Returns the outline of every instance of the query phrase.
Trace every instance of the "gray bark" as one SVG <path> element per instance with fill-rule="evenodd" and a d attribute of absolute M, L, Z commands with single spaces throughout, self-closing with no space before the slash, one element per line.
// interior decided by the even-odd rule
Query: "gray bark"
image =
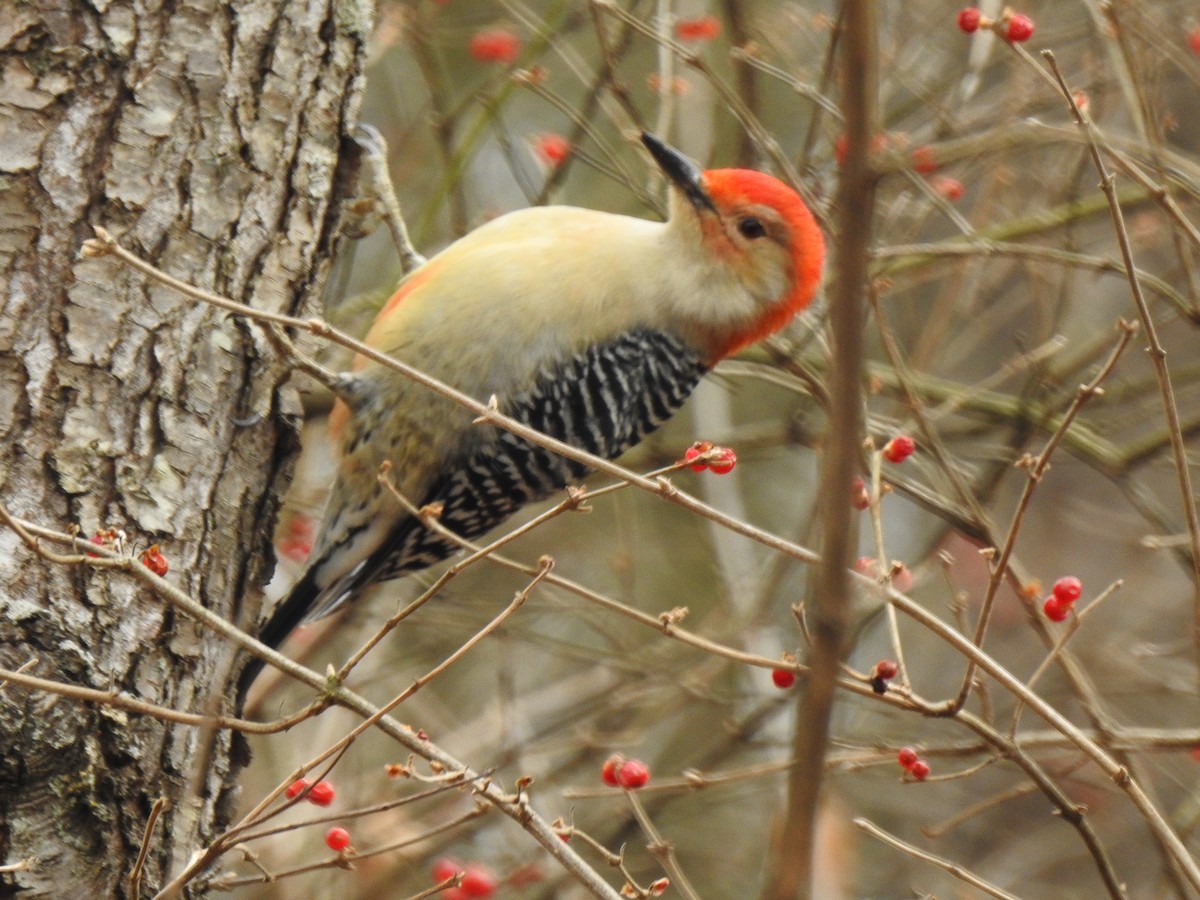
<path fill-rule="evenodd" d="M 0 499 L 15 514 L 57 530 L 122 528 L 135 551 L 158 542 L 171 563 L 170 579 L 221 615 L 245 622 L 256 614 L 261 582 L 271 567 L 269 545 L 276 503 L 294 441 L 282 371 L 253 329 L 126 269 L 112 258 L 88 259 L 78 253 L 93 224 L 103 224 L 123 245 L 181 279 L 271 311 L 315 310 L 331 259 L 344 187 L 352 180 L 353 154 L 343 152 L 358 109 L 370 8 L 334 0 L 185 0 L 179 4 L 21 0 L 0 4 Z M 128 897 L 128 878 L 153 800 L 164 795 L 170 804 L 155 830 L 141 890 L 151 891 L 232 815 L 235 770 L 228 736 L 7 686 L 0 698 L 0 864 L 33 863 L 0 877 L 0 897 Z M 0 664 L 77 685 L 123 691 L 158 704 L 202 713 L 225 701 L 233 649 L 121 575 L 42 562 L 7 529 L 0 532 Z"/>

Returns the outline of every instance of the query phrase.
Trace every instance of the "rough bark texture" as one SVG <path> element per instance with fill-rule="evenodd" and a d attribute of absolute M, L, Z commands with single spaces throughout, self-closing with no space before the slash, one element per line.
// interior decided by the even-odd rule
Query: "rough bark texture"
<path fill-rule="evenodd" d="M 179 2 L 0 2 L 0 499 L 12 512 L 52 528 L 122 528 L 135 548 L 160 543 L 172 566 L 169 578 L 223 616 L 243 620 L 256 612 L 280 482 L 293 438 L 278 385 L 284 375 L 253 329 L 104 259 L 83 259 L 78 250 L 94 222 L 176 277 L 270 310 L 315 309 L 330 259 L 350 154 L 343 152 L 357 109 L 370 8 L 331 0 L 189 0 Z M 27 870 L 0 875 L 0 896 L 127 897 L 127 880 L 155 797 L 171 801 L 155 832 L 142 892 L 153 888 L 227 819 L 233 799 L 228 737 L 8 687 L 0 703 L 0 862 L 35 861 Z M 233 650 L 121 576 L 39 562 L 8 530 L 0 532 L 0 666 L 25 665 L 41 676 L 129 694 L 184 710 L 204 711 L 223 695 Z"/>

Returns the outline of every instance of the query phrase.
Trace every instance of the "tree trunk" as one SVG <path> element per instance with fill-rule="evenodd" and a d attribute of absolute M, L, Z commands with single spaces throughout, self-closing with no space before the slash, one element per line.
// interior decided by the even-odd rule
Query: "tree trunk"
<path fill-rule="evenodd" d="M 0 250 L 0 501 L 15 515 L 61 531 L 77 525 L 85 536 L 112 528 L 126 533 L 125 553 L 159 544 L 171 565 L 167 578 L 222 616 L 246 622 L 257 610 L 277 501 L 294 438 L 283 372 L 252 327 L 152 282 L 110 258 L 88 259 L 78 253 L 93 224 L 104 225 L 122 244 L 176 277 L 268 310 L 316 309 L 333 252 L 344 187 L 353 182 L 355 154 L 344 152 L 357 113 L 370 8 L 327 0 L 186 0 L 178 4 L 46 0 L 0 4 Z M 229 736 L 9 686 L 0 698 L 0 858 L 0 896 L 130 897 L 129 877 L 156 797 L 169 802 L 151 837 L 141 890 L 151 890 L 229 819 L 235 795 Z M 225 700 L 234 649 L 119 573 L 42 561 L 6 529 L 0 532 L 0 665 L 91 688 L 119 691 L 177 709 L 206 713 Z"/>

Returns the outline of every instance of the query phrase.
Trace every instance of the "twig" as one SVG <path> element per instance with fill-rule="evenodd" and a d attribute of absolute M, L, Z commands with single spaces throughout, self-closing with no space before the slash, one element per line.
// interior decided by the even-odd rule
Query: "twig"
<path fill-rule="evenodd" d="M 364 851 L 356 850 L 352 858 L 357 861 L 388 854 L 412 845 L 421 843 L 439 835 L 450 832 L 471 821 L 480 817 L 489 811 L 487 807 L 479 806 L 417 835 L 401 839 Z M 207 886 L 224 890 L 256 884 L 274 883 L 285 878 L 323 869 L 342 867 L 343 860 L 339 855 L 321 861 L 279 872 L 267 873 L 257 876 L 214 878 L 207 882 Z M 290 829 L 345 817 L 333 815 L 302 823 L 296 823 L 286 827 Z M 242 840 L 250 840 L 252 836 L 246 836 Z M 433 896 L 428 893 L 419 896 Z M 252 837 L 262 836 L 257 834 Z"/>
<path fill-rule="evenodd" d="M 918 848 L 890 834 L 864 818 L 858 817 L 852 820 L 857 827 L 873 837 L 917 859 L 931 864 L 942 869 L 960 880 L 1001 900 L 1021 900 L 1015 896 L 1002 890 L 958 864 Z"/>
<path fill-rule="evenodd" d="M 141 895 L 141 883 L 145 862 L 149 854 L 151 837 L 155 826 L 162 813 L 166 808 L 168 802 L 166 797 L 160 796 L 154 802 L 147 819 L 140 848 L 129 878 L 129 896 L 138 899 Z"/>
<path fill-rule="evenodd" d="M 371 184 L 384 209 L 384 219 L 389 228 L 400 259 L 402 272 L 405 276 L 424 263 L 426 259 L 413 247 L 398 199 L 389 173 L 387 161 L 387 145 L 381 133 L 369 124 L 359 122 L 358 129 L 366 138 L 362 141 L 366 148 L 365 160 L 371 175 Z"/>
<path fill-rule="evenodd" d="M 672 880 L 672 886 L 677 888 L 683 896 L 691 900 L 701 900 L 699 896 L 684 874 L 677 861 L 671 844 L 664 840 L 653 824 L 635 791 L 626 790 L 626 796 L 634 815 L 647 838 L 650 844 L 650 850 L 659 858 Z"/>

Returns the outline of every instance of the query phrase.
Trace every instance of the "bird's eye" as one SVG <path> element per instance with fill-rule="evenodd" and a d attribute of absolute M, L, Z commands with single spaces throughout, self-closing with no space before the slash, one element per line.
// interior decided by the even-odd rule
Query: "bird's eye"
<path fill-rule="evenodd" d="M 765 227 L 761 220 L 756 217 L 748 216 L 739 220 L 737 227 L 740 234 L 744 237 L 751 240 L 766 236 L 767 232 Z"/>

